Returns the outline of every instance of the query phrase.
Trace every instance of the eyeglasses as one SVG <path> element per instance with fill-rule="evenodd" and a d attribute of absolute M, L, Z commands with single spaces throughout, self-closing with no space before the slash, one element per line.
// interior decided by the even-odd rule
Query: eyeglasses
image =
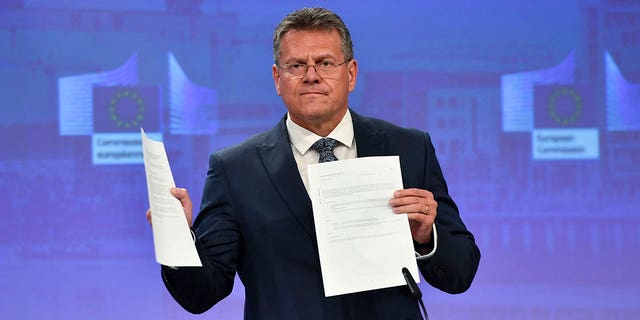
<path fill-rule="evenodd" d="M 349 62 L 349 59 L 341 63 L 337 63 L 327 60 L 318 63 L 313 65 L 299 63 L 287 64 L 280 66 L 279 64 L 278 67 L 286 72 L 292 76 L 297 77 L 303 77 L 308 72 L 308 68 L 313 67 L 315 71 L 319 76 L 324 77 L 332 75 L 337 72 L 339 67 Z"/>

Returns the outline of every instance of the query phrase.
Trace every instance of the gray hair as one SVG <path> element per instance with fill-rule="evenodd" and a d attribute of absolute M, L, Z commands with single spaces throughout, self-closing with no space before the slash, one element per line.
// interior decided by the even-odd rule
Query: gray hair
<path fill-rule="evenodd" d="M 340 17 L 331 11 L 323 8 L 304 8 L 295 11 L 287 15 L 279 24 L 274 31 L 273 40 L 273 54 L 275 63 L 278 64 L 280 52 L 280 46 L 282 37 L 288 32 L 292 30 L 316 30 L 331 31 L 336 30 L 339 34 L 341 41 L 341 48 L 346 61 L 351 61 L 354 57 L 352 40 L 348 29 Z"/>

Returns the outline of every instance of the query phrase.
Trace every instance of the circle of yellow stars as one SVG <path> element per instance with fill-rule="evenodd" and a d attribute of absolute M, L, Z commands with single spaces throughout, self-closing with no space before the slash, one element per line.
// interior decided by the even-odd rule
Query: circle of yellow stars
<path fill-rule="evenodd" d="M 138 126 L 142 122 L 145 108 L 144 104 L 144 100 L 138 96 L 136 92 L 129 89 L 125 89 L 125 90 L 117 92 L 110 102 L 108 110 L 109 111 L 110 119 L 115 122 L 118 127 L 123 128 L 130 128 Z M 120 117 L 117 112 L 117 109 L 119 102 L 124 99 L 131 99 L 135 102 L 137 111 L 138 111 L 135 117 L 131 120 L 125 120 Z"/>
<path fill-rule="evenodd" d="M 556 123 L 563 125 L 569 125 L 574 123 L 582 116 L 583 104 L 582 100 L 578 93 L 572 88 L 568 87 L 560 87 L 555 90 L 550 96 L 548 102 L 547 108 L 550 116 Z M 575 103 L 575 108 L 571 114 L 567 116 L 562 116 L 557 113 L 555 102 L 560 98 L 567 96 L 572 99 Z"/>

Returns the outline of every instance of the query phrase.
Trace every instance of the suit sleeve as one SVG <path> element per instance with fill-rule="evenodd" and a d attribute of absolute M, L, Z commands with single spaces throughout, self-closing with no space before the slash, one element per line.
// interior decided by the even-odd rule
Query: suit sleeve
<path fill-rule="evenodd" d="M 428 134 L 425 134 L 426 165 L 424 179 L 425 188 L 432 192 L 438 205 L 437 214 L 435 222 L 438 232 L 437 248 L 433 256 L 429 259 L 418 262 L 422 274 L 428 283 L 441 290 L 450 293 L 461 293 L 467 290 L 470 286 L 478 268 L 480 257 L 480 252 L 475 242 L 474 236 L 466 227 L 460 217 L 458 209 L 448 192 L 448 188 L 442 173 L 441 168 L 436 157 L 435 150 Z"/>
<path fill-rule="evenodd" d="M 194 223 L 194 229 L 196 236 L 196 247 L 203 265 L 202 267 L 182 267 L 175 270 L 162 265 L 162 277 L 166 287 L 172 296 L 183 308 L 192 313 L 202 313 L 230 294 L 233 286 L 241 244 L 240 234 L 230 201 L 227 180 L 222 163 L 214 153 L 210 158 L 210 164 L 204 188 L 200 212 Z"/>

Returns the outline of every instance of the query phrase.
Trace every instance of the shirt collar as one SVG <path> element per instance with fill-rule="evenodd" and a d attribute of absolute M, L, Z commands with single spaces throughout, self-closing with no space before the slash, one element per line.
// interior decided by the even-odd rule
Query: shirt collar
<path fill-rule="evenodd" d="M 286 125 L 290 140 L 294 147 L 295 147 L 303 156 L 315 142 L 322 137 L 302 127 L 290 120 L 289 114 L 287 114 Z M 349 148 L 352 147 L 354 135 L 353 124 L 350 112 L 348 109 L 341 121 L 331 133 L 327 137 L 332 138 Z"/>

